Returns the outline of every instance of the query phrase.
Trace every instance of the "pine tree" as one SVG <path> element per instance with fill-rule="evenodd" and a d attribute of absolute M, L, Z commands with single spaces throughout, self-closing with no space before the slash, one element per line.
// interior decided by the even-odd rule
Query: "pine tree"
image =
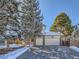
<path fill-rule="evenodd" d="M 27 35 L 28 33 L 28 36 L 32 36 L 36 34 L 36 33 L 40 33 L 42 30 L 42 25 L 43 15 L 42 17 L 41 12 L 39 8 L 39 2 L 36 0 L 23 0 L 24 3 L 22 7 L 22 11 L 21 12 L 23 13 L 22 18 L 23 19 L 22 22 L 23 27 L 22 25 L 23 29 L 25 28 L 26 29 L 22 32 L 26 33 L 23 35 Z M 24 32 L 28 31 L 27 32 L 27 33 Z"/>
<path fill-rule="evenodd" d="M 53 25 L 51 27 L 50 31 L 53 32 L 59 32 L 63 34 L 64 36 L 68 36 L 72 34 L 73 30 L 73 29 L 70 18 L 69 19 L 69 15 L 68 17 L 65 13 L 62 13 L 58 15 L 55 20 Z"/>
<path fill-rule="evenodd" d="M 1 24 L 0 30 L 1 30 L 0 33 L 1 31 L 3 35 L 6 39 L 10 39 L 11 37 L 14 38 L 14 36 L 17 36 L 13 34 L 15 33 L 19 30 L 18 29 L 19 24 L 18 26 L 17 15 L 16 17 L 17 13 L 17 4 L 15 0 L 2 0 L 0 2 L 1 2 L 0 6 L 1 4 L 0 9 L 0 19 L 1 23 L 0 24 Z M 3 28 L 2 30 L 1 28 L 1 26 Z"/>
<path fill-rule="evenodd" d="M 42 29 L 42 24 L 43 16 L 41 14 L 41 10 L 39 8 L 39 2 L 36 0 L 0 0 L 0 23 L 1 21 L 0 26 L 1 24 L 0 29 L 0 33 L 4 35 L 2 36 L 5 36 L 5 38 L 9 39 L 12 38 L 16 38 L 14 37 L 21 39 L 27 39 L 37 34 L 37 33 L 41 33 Z"/>

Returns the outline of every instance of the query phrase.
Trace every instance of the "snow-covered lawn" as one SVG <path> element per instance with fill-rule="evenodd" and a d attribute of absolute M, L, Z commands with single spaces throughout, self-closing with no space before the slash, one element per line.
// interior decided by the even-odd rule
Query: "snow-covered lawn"
<path fill-rule="evenodd" d="M 11 44 L 10 43 L 9 48 L 17 48 L 22 46 L 24 45 L 18 44 L 19 45 L 15 44 Z M 7 45 L 0 45 L 0 49 L 7 48 Z"/>
<path fill-rule="evenodd" d="M 18 44 L 19 45 L 15 44 L 12 44 L 8 46 L 11 48 L 17 48 L 22 46 L 24 45 Z"/>
<path fill-rule="evenodd" d="M 0 45 L 0 49 L 6 48 L 8 46 L 4 45 Z"/>
<path fill-rule="evenodd" d="M 71 49 L 79 53 L 79 48 L 75 46 L 70 46 L 70 50 Z"/>

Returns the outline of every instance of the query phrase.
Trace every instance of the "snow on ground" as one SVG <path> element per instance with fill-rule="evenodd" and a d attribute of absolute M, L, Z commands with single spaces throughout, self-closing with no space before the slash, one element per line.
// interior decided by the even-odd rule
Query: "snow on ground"
<path fill-rule="evenodd" d="M 75 46 L 70 46 L 71 49 L 79 53 L 79 48 Z"/>
<path fill-rule="evenodd" d="M 8 46 L 4 45 L 0 45 L 0 49 L 6 48 Z"/>
<path fill-rule="evenodd" d="M 18 44 L 11 44 L 10 43 L 9 48 L 17 48 L 23 46 L 21 44 L 17 45 Z M 7 48 L 7 45 L 0 45 L 0 49 Z"/>
<path fill-rule="evenodd" d="M 18 44 L 12 44 L 8 46 L 11 48 L 17 48 L 23 46 L 21 44 L 17 45 Z"/>
<path fill-rule="evenodd" d="M 0 59 L 15 59 L 26 51 L 33 46 L 31 44 L 29 47 L 27 46 L 23 48 L 21 48 L 7 54 L 1 55 L 0 54 Z"/>

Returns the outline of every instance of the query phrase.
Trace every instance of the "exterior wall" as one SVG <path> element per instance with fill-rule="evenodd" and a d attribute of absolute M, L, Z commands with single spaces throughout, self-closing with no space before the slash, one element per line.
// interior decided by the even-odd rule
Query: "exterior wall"
<path fill-rule="evenodd" d="M 60 36 L 54 35 L 55 36 L 51 35 L 47 35 L 46 37 L 45 35 L 45 45 L 60 45 Z M 36 45 L 43 45 L 43 36 L 41 37 L 37 37 L 36 40 Z"/>
<path fill-rule="evenodd" d="M 77 26 L 78 28 L 76 29 L 74 29 L 73 36 L 72 34 L 73 40 L 72 39 L 70 44 L 71 46 L 75 46 L 79 47 L 79 31 L 79 26 Z"/>
<path fill-rule="evenodd" d="M 79 46 L 79 40 L 76 40 L 75 44 L 78 48 Z"/>
<path fill-rule="evenodd" d="M 70 46 L 74 46 L 75 44 L 75 40 L 70 40 Z"/>
<path fill-rule="evenodd" d="M 70 43 L 71 46 L 75 46 L 79 47 L 79 40 L 71 40 Z"/>
<path fill-rule="evenodd" d="M 37 37 L 36 40 L 36 45 L 43 45 L 43 37 Z"/>

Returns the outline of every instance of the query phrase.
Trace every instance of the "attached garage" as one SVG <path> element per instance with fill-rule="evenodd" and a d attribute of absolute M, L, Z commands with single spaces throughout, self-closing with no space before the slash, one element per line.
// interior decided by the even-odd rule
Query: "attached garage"
<path fill-rule="evenodd" d="M 53 35 L 55 34 L 52 35 L 48 34 L 50 35 L 44 34 L 46 35 L 39 35 L 36 39 L 36 45 L 60 45 L 60 35 Z"/>

